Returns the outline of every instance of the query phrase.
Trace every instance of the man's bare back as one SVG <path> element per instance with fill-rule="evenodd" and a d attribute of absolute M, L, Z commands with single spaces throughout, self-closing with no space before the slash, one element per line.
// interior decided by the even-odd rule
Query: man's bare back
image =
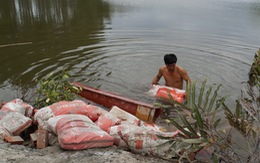
<path fill-rule="evenodd" d="M 188 82 L 192 82 L 191 81 L 188 75 L 188 74 L 185 69 L 180 66 L 176 65 L 177 59 L 177 57 L 173 54 L 166 54 L 165 57 L 166 61 L 165 62 L 166 65 L 161 67 L 159 70 L 158 74 L 155 77 L 152 82 L 152 84 L 158 84 L 158 83 L 162 76 L 163 77 L 164 77 L 166 87 L 167 86 L 169 86 L 174 88 L 183 89 L 183 81 L 187 82 L 186 83 L 186 89 L 187 87 Z"/>

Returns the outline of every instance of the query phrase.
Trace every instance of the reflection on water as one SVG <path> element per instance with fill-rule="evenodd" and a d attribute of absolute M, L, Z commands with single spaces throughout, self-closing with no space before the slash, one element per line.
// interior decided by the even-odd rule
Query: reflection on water
<path fill-rule="evenodd" d="M 149 88 L 152 79 L 157 72 L 159 67 L 164 64 L 162 58 L 165 53 L 174 52 L 178 57 L 178 64 L 185 67 L 193 80 L 202 81 L 207 78 L 209 83 L 222 83 L 224 88 L 223 93 L 230 94 L 232 98 L 236 98 L 240 92 L 240 83 L 247 80 L 247 75 L 254 55 L 260 44 L 260 6 L 258 1 L 252 0 L 222 0 L 218 1 L 208 0 L 195 0 L 191 1 L 171 0 L 157 1 L 153 0 L 41 0 L 0 0 L 0 45 L 15 44 L 11 46 L 0 47 L 1 60 L 0 81 L 1 88 L 0 93 L 1 100 L 7 101 L 17 96 L 13 90 L 21 89 L 23 93 L 35 87 L 32 81 L 54 71 L 58 72 L 62 69 L 68 70 L 73 76 L 73 81 L 80 81 L 91 86 L 100 88 L 135 99 L 146 101 L 152 100 L 144 94 Z M 31 44 L 19 45 L 14 43 L 32 42 Z"/>
<path fill-rule="evenodd" d="M 29 81 L 38 76 L 42 76 L 49 72 L 57 69 L 57 68 L 65 68 L 67 63 L 66 56 L 60 54 L 65 50 L 72 49 L 81 45 L 97 44 L 104 38 L 98 37 L 90 37 L 94 34 L 96 34 L 104 29 L 104 21 L 109 20 L 110 14 L 108 4 L 98 0 L 93 2 L 91 1 L 68 1 L 60 0 L 54 1 L 50 0 L 44 1 L 33 1 L 27 0 L 20 1 L 16 0 L 7 2 L 2 0 L 0 2 L 0 22 L 1 30 L 0 45 L 19 43 L 27 42 L 29 41 L 33 43 L 31 45 L 17 46 L 13 46 L 5 48 L 1 48 L 1 54 L 2 68 L 0 71 L 0 82 L 3 82 L 7 79 L 14 77 L 15 80 L 10 80 L 10 82 L 16 86 L 18 78 L 24 81 Z"/>

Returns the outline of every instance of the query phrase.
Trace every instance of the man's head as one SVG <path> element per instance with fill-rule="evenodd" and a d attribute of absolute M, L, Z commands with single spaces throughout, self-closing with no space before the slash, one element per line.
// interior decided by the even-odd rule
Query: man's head
<path fill-rule="evenodd" d="M 165 54 L 164 59 L 165 64 L 168 70 L 168 71 L 173 72 L 175 71 L 175 67 L 177 60 L 177 58 L 175 54 Z"/>
<path fill-rule="evenodd" d="M 165 54 L 164 59 L 164 61 L 166 65 L 169 64 L 173 64 L 177 63 L 177 59 L 176 55 L 172 53 L 173 54 Z"/>

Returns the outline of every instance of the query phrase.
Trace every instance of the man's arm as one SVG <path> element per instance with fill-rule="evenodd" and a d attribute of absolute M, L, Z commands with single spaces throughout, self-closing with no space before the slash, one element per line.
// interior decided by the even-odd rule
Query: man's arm
<path fill-rule="evenodd" d="M 153 85 L 157 85 L 162 76 L 162 73 L 160 68 L 158 73 L 154 78 L 152 82 Z"/>

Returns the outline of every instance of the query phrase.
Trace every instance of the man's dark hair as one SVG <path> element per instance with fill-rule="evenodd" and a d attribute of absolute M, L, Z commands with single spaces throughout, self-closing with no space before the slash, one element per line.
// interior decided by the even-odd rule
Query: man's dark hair
<path fill-rule="evenodd" d="M 173 54 L 165 54 L 164 59 L 165 64 L 172 64 L 177 63 L 177 59 L 176 55 L 172 53 Z"/>

